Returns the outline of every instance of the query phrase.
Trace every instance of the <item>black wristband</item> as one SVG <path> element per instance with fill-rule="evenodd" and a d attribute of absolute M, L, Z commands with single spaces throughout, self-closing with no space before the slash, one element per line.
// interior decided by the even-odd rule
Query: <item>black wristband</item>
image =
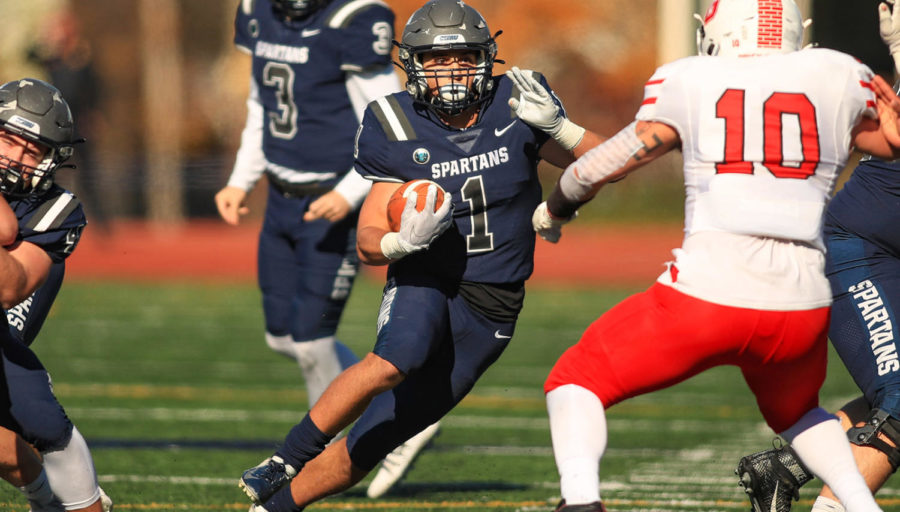
<path fill-rule="evenodd" d="M 573 202 L 565 197 L 557 185 L 552 191 L 546 201 L 548 211 L 552 217 L 560 219 L 569 219 L 574 216 L 578 208 L 586 202 Z"/>

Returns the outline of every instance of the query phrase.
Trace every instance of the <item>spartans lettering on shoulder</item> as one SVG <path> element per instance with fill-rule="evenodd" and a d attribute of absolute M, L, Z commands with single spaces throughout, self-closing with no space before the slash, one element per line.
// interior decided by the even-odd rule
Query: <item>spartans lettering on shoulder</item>
<path fill-rule="evenodd" d="M 449 161 L 433 163 L 431 168 L 432 172 L 432 179 L 436 179 L 451 176 L 461 175 L 486 170 L 509 161 L 509 153 L 508 148 L 504 146 L 498 149 L 464 158 Z"/>
<path fill-rule="evenodd" d="M 877 369 L 880 376 L 900 370 L 900 363 L 894 338 L 892 321 L 889 313 L 885 307 L 878 290 L 871 281 L 866 280 L 852 286 L 848 290 L 852 296 L 860 313 L 867 324 L 870 346 L 876 359 Z"/>

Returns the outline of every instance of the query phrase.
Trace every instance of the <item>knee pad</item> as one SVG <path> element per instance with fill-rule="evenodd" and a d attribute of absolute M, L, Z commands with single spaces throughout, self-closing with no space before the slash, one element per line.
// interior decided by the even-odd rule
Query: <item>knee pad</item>
<path fill-rule="evenodd" d="M 864 425 L 851 427 L 847 432 L 848 439 L 853 444 L 860 446 L 867 446 L 877 449 L 886 455 L 894 472 L 900 465 L 900 428 L 900 420 L 893 417 L 886 411 L 882 409 L 873 409 L 866 419 Z M 892 446 L 879 437 L 879 433 L 895 444 Z"/>
<path fill-rule="evenodd" d="M 73 427 L 69 442 L 61 449 L 48 453 L 42 454 L 44 458 L 44 466 L 50 486 L 66 510 L 78 510 L 86 507 L 94 503 L 101 498 L 101 491 L 99 487 L 93 462 L 87 443 L 77 429 Z"/>

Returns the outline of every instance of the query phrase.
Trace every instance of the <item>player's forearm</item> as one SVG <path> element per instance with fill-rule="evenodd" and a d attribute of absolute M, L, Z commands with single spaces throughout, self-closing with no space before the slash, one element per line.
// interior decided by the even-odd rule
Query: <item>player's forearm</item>
<path fill-rule="evenodd" d="M 27 289 L 28 285 L 28 281 L 24 266 L 21 262 L 12 257 L 6 249 L 0 248 L 0 304 L 5 310 L 13 307 L 21 302 L 31 294 Z"/>
<path fill-rule="evenodd" d="M 357 252 L 361 262 L 368 265 L 377 266 L 386 265 L 392 261 L 382 252 L 381 244 L 382 240 L 389 231 L 373 226 L 365 226 L 359 228 L 357 232 Z"/>
<path fill-rule="evenodd" d="M 17 239 L 18 233 L 18 220 L 5 198 L 0 195 L 0 247 L 4 247 L 10 245 Z"/>
<path fill-rule="evenodd" d="M 236 155 L 235 163 L 227 185 L 247 191 L 251 190 L 264 172 L 267 162 L 265 155 L 262 148 L 264 109 L 259 99 L 258 88 L 255 81 L 251 80 L 250 90 L 247 101 L 247 117 L 241 136 L 241 143 Z"/>

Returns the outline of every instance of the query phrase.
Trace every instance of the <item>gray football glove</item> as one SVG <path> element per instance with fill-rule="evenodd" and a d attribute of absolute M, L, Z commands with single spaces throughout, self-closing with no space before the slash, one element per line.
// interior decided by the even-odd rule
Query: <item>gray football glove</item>
<path fill-rule="evenodd" d="M 437 190 L 434 185 L 429 185 L 426 194 L 425 204 L 422 212 L 416 209 L 417 194 L 410 194 L 402 213 L 399 232 L 388 233 L 381 239 L 381 248 L 384 255 L 390 259 L 398 259 L 412 253 L 427 249 L 433 241 L 445 231 L 452 223 L 453 206 L 450 194 L 445 192 L 443 202 L 435 212 L 435 206 Z"/>
<path fill-rule="evenodd" d="M 585 129 L 573 123 L 562 115 L 562 111 L 545 87 L 530 74 L 525 72 L 514 66 L 505 73 L 520 91 L 520 98 L 509 98 L 509 105 L 520 119 L 530 125 L 543 131 L 555 139 L 565 150 L 572 150 L 581 140 L 585 133 Z"/>

